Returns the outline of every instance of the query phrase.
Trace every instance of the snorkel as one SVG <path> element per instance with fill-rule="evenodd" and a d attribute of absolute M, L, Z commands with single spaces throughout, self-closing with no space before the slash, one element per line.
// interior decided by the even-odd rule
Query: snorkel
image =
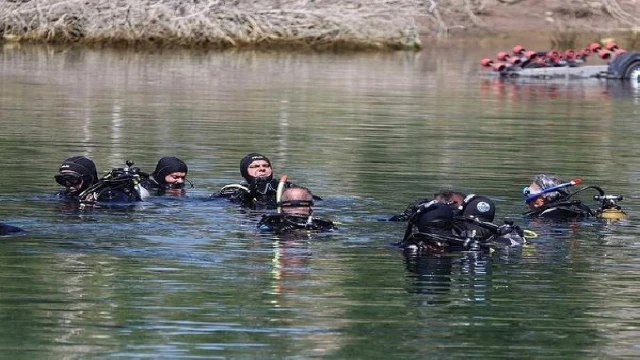
<path fill-rule="evenodd" d="M 282 175 L 278 184 L 276 195 L 277 213 L 281 213 L 282 211 L 282 194 L 287 181 L 288 176 L 286 175 Z"/>
<path fill-rule="evenodd" d="M 541 191 L 531 195 L 530 187 L 525 187 L 523 191 L 523 195 L 526 196 L 525 201 L 526 204 L 529 204 L 537 199 L 541 196 L 545 194 L 560 190 L 566 188 L 577 185 L 582 183 L 582 179 L 577 178 L 572 181 L 560 184 L 544 189 Z"/>

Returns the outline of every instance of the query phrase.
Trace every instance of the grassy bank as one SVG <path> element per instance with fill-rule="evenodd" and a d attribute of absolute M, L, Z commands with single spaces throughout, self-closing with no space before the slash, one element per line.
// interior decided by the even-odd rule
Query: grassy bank
<path fill-rule="evenodd" d="M 0 3 L 3 8 L 0 19 L 0 28 L 4 29 L 4 38 L 15 41 L 62 42 L 78 42 L 87 44 L 126 45 L 153 44 L 164 45 L 202 46 L 223 48 L 236 47 L 389 48 L 419 48 L 418 30 L 414 17 L 420 10 L 420 5 L 398 5 L 399 1 L 303 1 L 267 0 L 263 1 L 187 0 L 11 0 Z"/>
<path fill-rule="evenodd" d="M 103 46 L 116 45 L 173 45 L 190 47 L 197 46 L 217 48 L 244 48 L 381 49 L 419 49 L 424 38 L 442 38 L 480 32 L 487 34 L 523 30 L 555 32 L 593 30 L 604 32 L 615 30 L 630 30 L 639 25 L 635 2 L 630 0 L 421 0 L 134 0 L 0 0 L 0 31 L 5 41 L 62 43 L 78 43 Z"/>

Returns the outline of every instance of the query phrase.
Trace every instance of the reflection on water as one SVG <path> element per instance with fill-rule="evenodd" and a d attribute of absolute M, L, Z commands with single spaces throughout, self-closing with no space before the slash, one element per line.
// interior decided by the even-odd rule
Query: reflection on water
<path fill-rule="evenodd" d="M 398 357 L 516 357 L 524 351 L 536 357 L 612 354 L 635 357 L 637 274 L 640 261 L 636 220 L 640 162 L 638 92 L 624 83 L 599 81 L 542 81 L 492 78 L 476 65 L 485 50 L 467 47 L 418 53 L 348 54 L 159 51 L 139 53 L 18 46 L 0 51 L 0 116 L 5 129 L 0 136 L 3 172 L 0 220 L 30 230 L 26 236 L 3 239 L 0 263 L 1 305 L 0 346 L 6 355 L 65 358 L 110 356 L 131 357 L 379 357 L 380 353 Z M 388 245 L 402 237 L 404 224 L 376 221 L 403 210 L 407 203 L 447 187 L 489 196 L 497 200 L 499 220 L 509 218 L 541 235 L 520 251 L 487 254 L 469 253 L 413 258 Z M 57 190 L 53 177 L 61 160 L 78 153 L 92 157 L 102 173 L 129 160 L 149 172 L 161 156 L 177 156 L 187 161 L 194 186 L 185 198 L 160 198 L 130 207 L 81 210 L 58 203 L 49 196 Z M 264 235 L 254 227 L 261 214 L 246 213 L 222 201 L 203 201 L 222 185 L 238 181 L 239 158 L 255 150 L 271 157 L 276 175 L 288 174 L 291 181 L 308 187 L 325 199 L 316 205 L 317 214 L 338 222 L 339 231 L 330 234 Z M 632 215 L 626 221 L 606 224 L 589 221 L 567 224 L 523 221 L 520 191 L 538 172 L 547 172 L 597 185 L 626 197 L 621 205 Z"/>
<path fill-rule="evenodd" d="M 441 305 L 459 301 L 486 302 L 488 275 L 490 275 L 490 260 L 488 254 L 473 252 L 465 252 L 461 254 L 434 256 L 405 256 L 406 266 L 408 271 L 415 274 L 415 288 L 409 291 L 426 295 L 421 297 L 423 305 Z M 452 296 L 452 287 L 456 295 Z"/>

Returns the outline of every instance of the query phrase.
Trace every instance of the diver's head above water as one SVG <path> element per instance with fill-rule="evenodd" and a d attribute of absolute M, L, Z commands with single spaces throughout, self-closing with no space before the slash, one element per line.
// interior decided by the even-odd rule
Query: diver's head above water
<path fill-rule="evenodd" d="M 180 189 L 184 188 L 187 174 L 188 172 L 188 167 L 184 161 L 176 157 L 163 157 L 158 162 L 155 170 L 151 175 L 158 184 L 166 189 Z"/>
<path fill-rule="evenodd" d="M 313 210 L 313 195 L 309 189 L 302 187 L 291 187 L 283 191 L 279 206 L 284 214 L 312 215 Z"/>
<path fill-rule="evenodd" d="M 264 181 L 268 181 L 272 180 L 272 174 L 273 174 L 270 160 L 264 155 L 257 153 L 250 153 L 241 159 L 240 166 L 240 171 L 241 175 L 249 184 L 253 184 L 256 180 L 258 178 Z"/>
<path fill-rule="evenodd" d="M 434 194 L 434 199 L 438 202 L 445 203 L 449 205 L 454 208 L 457 208 L 463 205 L 467 195 L 461 192 L 450 190 L 442 190 Z"/>
<path fill-rule="evenodd" d="M 536 194 L 541 194 L 539 196 L 527 201 L 527 205 L 532 209 L 536 209 L 553 202 L 558 201 L 570 195 L 567 189 L 563 188 L 552 191 L 546 192 L 545 191 L 564 183 L 561 179 L 555 176 L 546 174 L 538 174 L 533 180 L 531 184 L 523 189 L 523 196 L 529 199 Z"/>
<path fill-rule="evenodd" d="M 76 156 L 64 160 L 59 169 L 59 173 L 54 176 L 57 183 L 65 187 L 68 193 L 77 194 L 83 191 L 95 183 L 98 179 L 96 167 L 95 163 L 89 158 L 82 156 Z"/>

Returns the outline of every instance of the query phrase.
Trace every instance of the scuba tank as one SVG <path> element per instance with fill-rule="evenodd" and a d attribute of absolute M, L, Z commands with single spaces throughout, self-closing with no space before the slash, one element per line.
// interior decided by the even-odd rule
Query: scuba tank
<path fill-rule="evenodd" d="M 592 198 L 596 201 L 601 201 L 601 208 L 598 213 L 599 217 L 606 220 L 620 220 L 626 218 L 627 214 L 623 211 L 619 205 L 618 206 L 616 202 L 624 200 L 622 195 L 605 195 L 604 193 L 600 195 L 596 195 Z"/>

